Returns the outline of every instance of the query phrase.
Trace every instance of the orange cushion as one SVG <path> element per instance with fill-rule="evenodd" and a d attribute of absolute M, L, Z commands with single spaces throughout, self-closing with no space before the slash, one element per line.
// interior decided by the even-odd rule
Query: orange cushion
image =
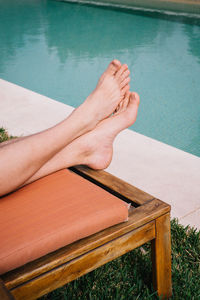
<path fill-rule="evenodd" d="M 128 205 L 116 197 L 78 175 L 68 170 L 62 170 L 34 182 L 20 189 L 15 192 L 0 199 L 0 275 L 25 264 L 59 248 L 113 225 L 128 220 Z"/>

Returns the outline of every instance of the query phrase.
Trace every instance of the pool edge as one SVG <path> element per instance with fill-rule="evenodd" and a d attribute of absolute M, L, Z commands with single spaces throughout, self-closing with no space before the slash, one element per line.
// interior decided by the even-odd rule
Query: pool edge
<path fill-rule="evenodd" d="M 189 215 L 195 212 L 199 214 L 199 202 L 198 198 L 200 193 L 199 183 L 200 173 L 200 158 L 196 156 L 130 130 L 126 128 L 117 138 L 114 144 L 114 155 L 113 160 L 107 171 L 116 176 L 159 198 L 172 205 L 172 216 L 185 220 L 186 215 Z M 63 119 L 70 114 L 73 109 L 71 106 L 61 103 L 4 80 L 0 80 L 0 97 L 5 100 L 0 103 L 0 118 L 1 122 L 0 127 L 3 126 L 9 130 L 11 134 L 24 135 L 31 134 L 52 126 Z M 200 224 L 196 223 L 195 226 L 200 229 Z"/>

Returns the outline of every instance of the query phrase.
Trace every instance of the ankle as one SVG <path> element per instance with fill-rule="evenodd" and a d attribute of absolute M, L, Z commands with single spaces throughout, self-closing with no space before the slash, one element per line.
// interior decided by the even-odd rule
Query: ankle
<path fill-rule="evenodd" d="M 68 120 L 72 120 L 71 121 L 76 132 L 74 136 L 74 139 L 81 136 L 91 130 L 96 126 L 95 118 L 94 117 L 90 112 L 89 108 L 85 107 L 84 103 L 77 108 L 73 111 Z M 84 118 L 82 117 L 85 116 Z"/>

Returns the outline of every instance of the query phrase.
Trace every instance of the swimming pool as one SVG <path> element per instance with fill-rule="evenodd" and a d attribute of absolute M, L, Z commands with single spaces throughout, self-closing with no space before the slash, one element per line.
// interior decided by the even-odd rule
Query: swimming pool
<path fill-rule="evenodd" d="M 141 104 L 138 118 L 132 129 L 138 132 L 193 154 L 200 156 L 200 130 L 199 126 L 200 102 L 200 19 L 183 18 L 176 18 L 161 14 L 124 11 L 54 1 L 36 0 L 23 1 L 19 0 L 0 1 L 0 77 L 55 99 L 73 106 L 79 105 L 95 87 L 97 80 L 111 59 L 116 58 L 127 63 L 132 74 L 131 88 L 137 91 L 141 97 Z"/>

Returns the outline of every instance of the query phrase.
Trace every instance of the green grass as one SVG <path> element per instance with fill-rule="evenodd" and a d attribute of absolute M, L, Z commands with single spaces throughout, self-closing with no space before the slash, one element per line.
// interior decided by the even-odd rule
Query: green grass
<path fill-rule="evenodd" d="M 154 291 L 152 287 L 150 249 L 150 244 L 147 244 L 142 247 L 136 249 L 82 277 L 51 293 L 40 298 L 42 300 L 50 299 L 53 300 L 60 300 L 64 299 L 71 300 L 105 300 L 109 299 L 118 300 L 134 300 L 159 299 Z M 189 226 L 185 227 L 181 225 L 175 219 L 171 221 L 172 245 L 172 271 L 173 295 L 171 299 L 190 300 L 200 300 L 200 232 Z M 7 132 L 2 128 L 0 128 L 0 143 L 10 138 Z"/>
<path fill-rule="evenodd" d="M 8 134 L 8 133 L 4 128 L 0 128 L 0 143 L 10 139 L 16 138 L 13 136 Z"/>

